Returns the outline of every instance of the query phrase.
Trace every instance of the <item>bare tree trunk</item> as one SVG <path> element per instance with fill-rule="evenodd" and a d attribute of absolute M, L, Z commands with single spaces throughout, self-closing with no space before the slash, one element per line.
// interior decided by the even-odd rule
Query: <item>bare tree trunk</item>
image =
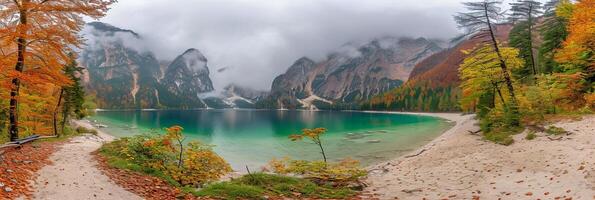
<path fill-rule="evenodd" d="M 59 136 L 57 122 L 58 121 L 57 117 L 61 103 L 64 91 L 65 90 L 61 89 L 60 92 L 57 104 L 54 111 L 53 116 L 53 121 L 54 135 Z"/>
<path fill-rule="evenodd" d="M 510 75 L 508 72 L 506 64 L 501 54 L 495 35 L 489 18 L 487 5 L 485 5 L 485 11 L 484 9 L 486 19 L 487 21 L 488 28 L 494 48 L 494 49 L 497 54 L 500 64 L 499 64 L 503 74 L 504 80 L 508 90 L 511 102 L 510 109 L 510 110 L 514 115 L 518 115 L 518 110 L 517 105 L 518 105 L 515 94 L 514 89 Z M 514 120 L 511 125 L 516 126 L 520 124 L 518 120 Z"/>
<path fill-rule="evenodd" d="M 63 117 L 61 123 L 61 130 L 63 134 L 65 130 L 65 124 L 68 119 L 68 112 L 71 112 L 68 110 L 64 110 L 62 114 Z"/>
<path fill-rule="evenodd" d="M 13 78 L 11 82 L 12 86 L 10 92 L 9 118 L 9 131 L 10 141 L 18 140 L 19 136 L 19 132 L 18 115 L 18 101 L 20 86 L 20 78 Z M 26 43 L 27 43 L 26 39 L 22 37 L 17 37 L 17 62 L 15 66 L 15 70 L 19 72 L 23 72 L 25 60 Z M 27 13 L 25 9 L 20 9 L 20 15 L 19 24 L 23 25 L 27 24 Z M 27 2 L 29 0 L 24 0 L 23 4 Z M 24 32 L 23 29 L 19 31 Z"/>
<path fill-rule="evenodd" d="M 534 75 L 535 80 L 536 78 L 537 72 L 536 68 L 537 68 L 536 64 L 535 57 L 533 49 L 532 31 L 533 25 L 533 20 L 531 15 L 532 11 L 532 7 L 531 5 L 528 18 L 529 28 L 528 26 L 529 36 L 529 42 L 530 54 L 532 70 Z"/>
<path fill-rule="evenodd" d="M 178 168 L 181 168 L 183 164 L 183 150 L 184 152 L 183 144 L 183 140 L 179 139 L 177 139 L 178 142 L 180 146 L 180 151 L 179 155 Z"/>
<path fill-rule="evenodd" d="M 325 162 L 326 164 L 327 160 L 322 144 L 319 138 L 318 140 L 318 144 L 321 150 L 321 153 L 323 157 L 324 162 Z"/>

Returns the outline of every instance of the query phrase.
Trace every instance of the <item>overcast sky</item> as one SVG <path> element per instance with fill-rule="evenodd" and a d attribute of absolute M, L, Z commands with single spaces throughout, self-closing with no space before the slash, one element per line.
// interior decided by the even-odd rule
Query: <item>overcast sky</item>
<path fill-rule="evenodd" d="M 459 0 L 121 0 L 114 5 L 105 18 L 100 20 L 121 28 L 130 29 L 142 35 L 158 58 L 164 60 L 171 60 L 189 48 L 197 48 L 208 58 L 211 75 L 216 88 L 221 88 L 230 83 L 234 83 L 260 89 L 269 89 L 273 78 L 282 73 L 299 57 L 306 56 L 316 59 L 321 59 L 329 52 L 350 41 L 365 41 L 376 37 L 389 36 L 403 36 L 447 39 L 456 35 L 458 31 L 452 17 L 455 12 L 463 10 Z M 230 68 L 220 73 L 216 70 L 225 67 Z"/>

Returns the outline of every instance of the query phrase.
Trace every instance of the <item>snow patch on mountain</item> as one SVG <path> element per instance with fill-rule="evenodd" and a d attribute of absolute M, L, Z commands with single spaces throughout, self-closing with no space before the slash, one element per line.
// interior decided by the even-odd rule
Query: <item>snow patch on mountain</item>
<path fill-rule="evenodd" d="M 302 107 L 307 109 L 310 110 L 318 110 L 318 108 L 313 104 L 316 100 L 324 102 L 329 104 L 333 104 L 333 102 L 329 100 L 323 98 L 316 95 L 311 95 L 306 98 L 302 99 L 297 99 L 297 100 L 301 105 L 302 103 Z"/>

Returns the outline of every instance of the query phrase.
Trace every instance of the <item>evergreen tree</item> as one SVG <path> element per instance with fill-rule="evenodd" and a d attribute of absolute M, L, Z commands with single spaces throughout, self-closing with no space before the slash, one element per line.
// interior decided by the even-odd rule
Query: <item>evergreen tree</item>
<path fill-rule="evenodd" d="M 537 17 L 543 13 L 541 3 L 533 0 L 517 0 L 516 2 L 510 3 L 511 7 L 511 18 L 515 19 L 515 21 L 520 21 L 515 28 L 518 29 L 516 32 L 511 32 L 511 45 L 521 50 L 521 56 L 526 60 L 525 65 L 527 68 L 531 69 L 533 75 L 537 75 L 537 70 L 534 52 L 533 37 L 533 32 Z M 513 41 L 513 37 L 512 37 L 513 33 L 518 33 Z"/>
<path fill-rule="evenodd" d="M 543 41 L 538 50 L 538 58 L 541 68 L 542 72 L 546 73 L 557 72 L 561 71 L 560 65 L 554 60 L 554 55 L 557 49 L 561 48 L 563 41 L 567 38 L 568 32 L 566 28 L 568 23 L 567 19 L 556 14 L 556 10 L 558 10 L 558 7 L 562 8 L 567 6 L 571 4 L 568 0 L 553 0 L 548 2 L 544 5 L 545 11 L 544 17 L 544 21 L 542 25 L 539 29 Z"/>
<path fill-rule="evenodd" d="M 81 118 L 85 117 L 86 113 L 84 110 L 83 105 L 85 102 L 85 93 L 83 88 L 81 84 L 81 80 L 78 75 L 82 74 L 83 68 L 79 67 L 74 59 L 72 59 L 72 62 L 64 67 L 64 73 L 71 79 L 73 83 L 69 85 L 62 88 L 64 103 L 62 107 L 62 117 L 61 128 L 63 132 L 65 124 L 68 119 L 73 115 L 77 118 Z"/>
<path fill-rule="evenodd" d="M 537 70 L 535 69 L 535 65 L 533 64 L 534 60 L 532 48 L 531 34 L 530 29 L 530 23 L 526 21 L 517 21 L 513 28 L 510 32 L 509 37 L 509 42 L 510 46 L 514 47 L 520 50 L 519 55 L 525 62 L 525 66 L 513 72 L 517 79 L 526 80 L 525 78 L 531 75 L 535 75 Z"/>

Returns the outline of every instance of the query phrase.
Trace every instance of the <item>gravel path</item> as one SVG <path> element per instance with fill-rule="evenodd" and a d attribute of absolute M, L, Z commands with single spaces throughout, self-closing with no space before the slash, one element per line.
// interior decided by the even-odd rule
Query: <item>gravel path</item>
<path fill-rule="evenodd" d="M 90 154 L 100 148 L 103 143 L 107 141 L 113 140 L 113 137 L 100 132 L 97 136 L 89 134 L 75 137 L 65 144 L 56 152 L 50 158 L 53 164 L 46 166 L 39 171 L 37 179 L 31 184 L 34 191 L 33 199 L 42 199 L 79 200 L 86 199 L 103 199 L 107 200 L 122 199 L 133 200 L 142 198 L 132 193 L 117 185 L 106 176 L 96 167 L 97 163 Z M 89 124 L 78 124 L 84 126 L 89 126 Z"/>

